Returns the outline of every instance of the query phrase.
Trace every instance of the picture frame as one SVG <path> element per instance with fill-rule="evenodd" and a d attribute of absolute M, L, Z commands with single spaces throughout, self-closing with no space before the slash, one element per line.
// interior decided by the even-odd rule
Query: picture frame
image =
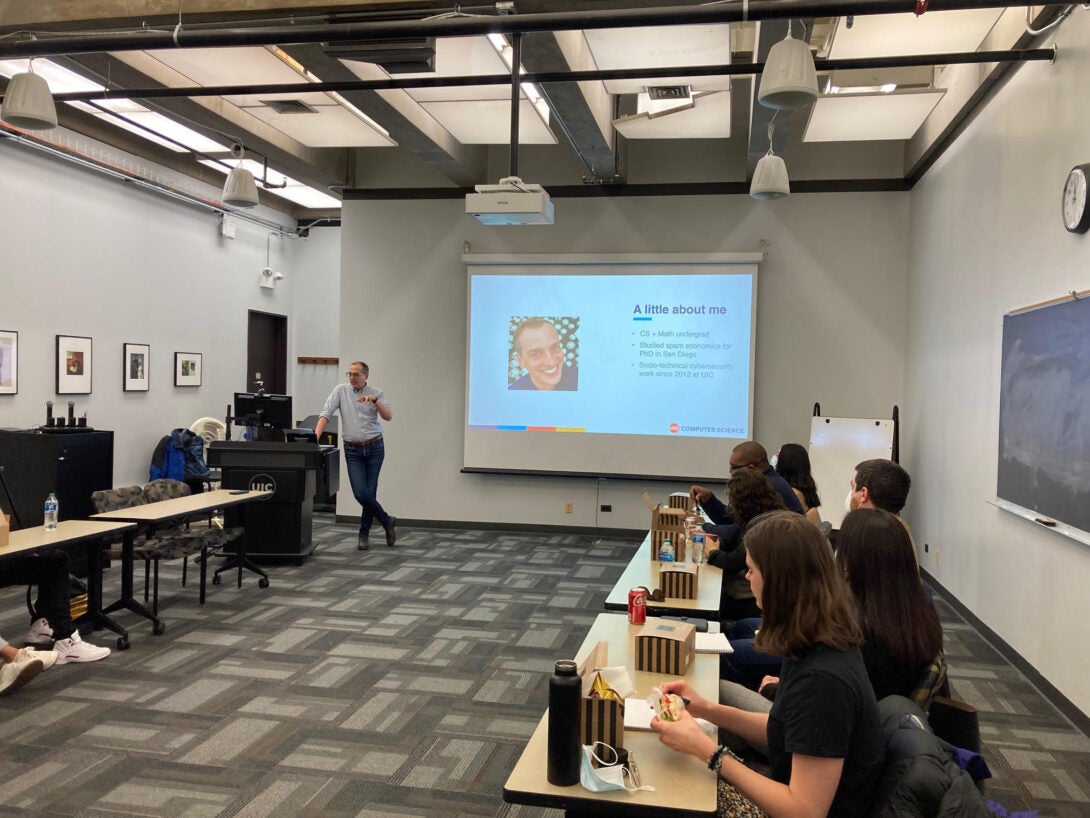
<path fill-rule="evenodd" d="M 56 335 L 56 394 L 92 394 L 92 337 Z"/>
<path fill-rule="evenodd" d="M 150 345 L 145 344 L 123 343 L 123 391 L 132 392 L 149 391 L 150 381 Z"/>
<path fill-rule="evenodd" d="M 0 395 L 13 395 L 18 393 L 18 331 L 0 330 Z"/>
<path fill-rule="evenodd" d="M 179 387 L 200 387 L 202 382 L 202 361 L 203 357 L 202 353 L 180 352 L 174 352 L 175 366 L 174 386 Z"/>

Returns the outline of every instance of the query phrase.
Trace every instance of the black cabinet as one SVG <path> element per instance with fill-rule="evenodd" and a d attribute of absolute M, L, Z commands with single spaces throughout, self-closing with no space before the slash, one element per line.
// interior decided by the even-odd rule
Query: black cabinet
<path fill-rule="evenodd" d="M 95 513 L 91 500 L 93 491 L 113 488 L 113 431 L 93 431 L 78 433 L 39 433 L 35 431 L 0 430 L 0 464 L 5 468 L 4 475 L 22 527 L 27 528 L 42 525 L 44 501 L 50 492 L 56 493 L 59 503 L 59 520 L 86 519 Z M 10 513 L 6 497 L 0 490 L 0 506 Z"/>

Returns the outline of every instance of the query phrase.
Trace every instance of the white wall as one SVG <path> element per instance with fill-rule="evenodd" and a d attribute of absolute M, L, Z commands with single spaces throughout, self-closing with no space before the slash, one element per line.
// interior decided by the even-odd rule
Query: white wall
<path fill-rule="evenodd" d="M 930 544 L 929 553 L 920 553 L 922 566 L 1083 711 L 1090 712 L 1090 660 L 1086 651 L 1090 613 L 1090 548 L 995 508 L 998 432 L 998 396 L 1003 315 L 1012 309 L 1087 288 L 1090 236 L 1070 236 L 1060 219 L 1061 190 L 1069 167 L 1090 160 L 1090 106 L 1084 84 L 1090 73 L 1090 15 L 1078 10 L 1055 34 L 1060 53 L 1055 64 L 1026 63 L 912 192 L 909 334 L 903 461 L 915 480 L 908 511 L 918 545 Z"/>
<path fill-rule="evenodd" d="M 5 202 L 0 227 L 0 329 L 19 331 L 19 394 L 0 397 L 0 427 L 29 428 L 43 424 L 47 399 L 62 406 L 74 399 L 78 415 L 87 410 L 90 426 L 115 431 L 114 485 L 145 482 L 152 449 L 163 434 L 205 415 L 222 417 L 234 391 L 244 388 L 247 309 L 289 315 L 289 356 L 294 362 L 296 341 L 326 351 L 306 354 L 335 354 L 337 323 L 335 306 L 319 307 L 316 293 L 337 289 L 339 254 L 337 231 L 314 231 L 308 243 L 271 241 L 270 261 L 288 275 L 273 292 L 258 287 L 260 269 L 265 266 L 267 229 L 238 220 L 235 240 L 220 238 L 217 215 L 15 146 L 7 140 L 0 141 L 0 197 Z M 59 334 L 93 337 L 93 392 L 89 395 L 55 395 L 55 336 Z M 150 391 L 143 394 L 122 391 L 122 343 L 151 344 Z M 176 351 L 203 353 L 203 385 L 199 388 L 173 387 L 173 356 Z M 299 314 L 292 305 L 297 297 L 307 310 Z M 319 247 L 310 261 L 306 250 Z M 294 376 L 306 383 L 307 372 Z"/>
<path fill-rule="evenodd" d="M 738 252 L 759 250 L 762 238 L 770 243 L 759 273 L 755 435 L 773 451 L 783 442 L 807 441 L 813 404 L 820 400 L 824 414 L 886 417 L 901 399 L 904 355 L 908 193 L 802 196 L 760 204 L 744 196 L 556 200 L 556 224 L 540 228 L 484 228 L 465 215 L 463 201 L 347 201 L 343 210 L 340 359 L 362 358 L 371 365 L 371 382 L 385 389 L 396 416 L 386 427 L 387 457 L 378 496 L 392 514 L 412 519 L 645 529 L 647 513 L 638 499 L 642 482 L 611 481 L 600 486 L 592 479 L 461 475 L 465 399 L 466 275 L 461 259 L 464 241 L 474 253 Z M 359 513 L 348 492 L 340 492 L 338 513 Z M 851 476 L 845 474 L 844 485 L 827 488 L 828 502 L 839 502 Z M 694 471 L 726 475 L 727 463 L 694 466 Z M 659 496 L 686 486 L 662 484 L 647 487 Z M 613 513 L 595 515 L 600 502 L 613 505 Z M 575 503 L 572 515 L 563 512 L 567 501 Z"/>

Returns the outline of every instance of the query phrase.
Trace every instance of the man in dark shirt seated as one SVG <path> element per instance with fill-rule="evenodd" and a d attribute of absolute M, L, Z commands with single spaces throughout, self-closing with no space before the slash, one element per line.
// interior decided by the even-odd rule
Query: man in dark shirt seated
<path fill-rule="evenodd" d="M 744 469 L 763 474 L 782 499 L 786 509 L 803 515 L 804 511 L 792 488 L 769 464 L 767 452 L 762 445 L 754 441 L 746 441 L 733 448 L 729 461 L 729 468 L 732 475 Z M 734 533 L 734 519 L 731 510 L 708 489 L 695 485 L 690 488 L 690 497 L 700 504 L 711 523 L 704 523 L 704 530 L 708 533 L 717 534 L 723 541 L 729 541 Z"/>

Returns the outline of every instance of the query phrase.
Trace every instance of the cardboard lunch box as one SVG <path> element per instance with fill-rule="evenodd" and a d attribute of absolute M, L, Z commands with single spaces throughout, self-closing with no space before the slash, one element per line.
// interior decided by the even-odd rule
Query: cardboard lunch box
<path fill-rule="evenodd" d="M 683 562 L 676 563 L 662 563 L 659 574 L 660 586 L 665 598 L 694 600 L 698 597 L 699 577 L 699 571 L 698 566 Z"/>
<path fill-rule="evenodd" d="M 674 620 L 648 619 L 647 623 L 635 637 L 636 670 L 663 674 L 684 675 L 690 669 L 695 653 L 695 627 L 691 624 Z"/>
<path fill-rule="evenodd" d="M 659 550 L 665 537 L 669 537 L 674 548 L 675 554 L 675 561 L 685 561 L 685 529 L 684 522 L 688 512 L 686 508 L 675 508 L 655 503 L 646 490 L 641 492 L 641 497 L 651 513 L 651 561 L 658 561 Z"/>

